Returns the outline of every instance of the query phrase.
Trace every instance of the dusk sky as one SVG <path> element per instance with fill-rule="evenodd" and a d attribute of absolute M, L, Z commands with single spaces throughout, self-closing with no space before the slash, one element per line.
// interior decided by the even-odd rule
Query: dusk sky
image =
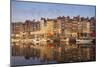
<path fill-rule="evenodd" d="M 41 17 L 48 18 L 46 17 L 51 18 L 56 18 L 58 16 L 71 16 L 71 17 L 79 15 L 83 17 L 88 17 L 86 16 L 91 17 L 95 16 L 95 6 L 90 6 L 76 5 L 61 4 L 48 3 L 44 3 L 30 2 L 24 2 L 12 1 L 12 6 L 11 4 L 12 7 L 11 12 L 12 10 L 11 14 L 12 16 L 11 21 L 13 22 L 17 22 L 22 21 L 22 22 L 26 20 L 34 20 L 32 19 L 40 20 Z"/>

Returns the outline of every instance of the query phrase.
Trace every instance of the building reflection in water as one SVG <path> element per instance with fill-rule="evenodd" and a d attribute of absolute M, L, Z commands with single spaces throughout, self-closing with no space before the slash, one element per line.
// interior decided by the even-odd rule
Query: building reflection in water
<path fill-rule="evenodd" d="M 14 45 L 12 47 L 12 56 L 16 58 L 14 59 L 17 59 L 16 56 L 20 56 L 20 57 L 24 56 L 24 59 L 29 60 L 32 58 L 33 60 L 37 59 L 40 63 L 38 64 L 45 64 L 50 62 L 55 63 L 63 63 L 67 62 L 67 63 L 71 62 L 75 62 L 94 61 L 95 59 L 95 45 L 93 43 L 89 44 L 83 44 L 69 43 L 64 41 L 62 42 L 57 43 L 55 42 L 51 43 L 49 42 L 45 42 L 33 44 L 32 43 L 24 44 L 22 45 L 24 46 L 20 46 Z M 17 62 L 15 63 L 12 62 L 12 65 L 16 65 Z M 13 60 L 12 58 L 11 60 Z M 34 64 L 33 62 L 32 64 Z"/>

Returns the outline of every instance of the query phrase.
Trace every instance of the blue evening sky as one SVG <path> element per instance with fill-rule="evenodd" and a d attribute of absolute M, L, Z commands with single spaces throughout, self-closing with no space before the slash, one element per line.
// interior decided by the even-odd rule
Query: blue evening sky
<path fill-rule="evenodd" d="M 22 21 L 29 20 L 34 20 L 32 19 L 40 20 L 41 17 L 48 18 L 46 17 L 51 18 L 56 18 L 58 16 L 71 16 L 71 17 L 79 15 L 83 17 L 88 17 L 86 16 L 91 17 L 95 16 L 95 6 L 77 5 L 62 4 L 47 3 L 43 3 L 31 2 L 26 2 L 12 1 L 11 5 L 12 7 L 11 11 L 12 17 L 11 21 L 14 22 Z"/>

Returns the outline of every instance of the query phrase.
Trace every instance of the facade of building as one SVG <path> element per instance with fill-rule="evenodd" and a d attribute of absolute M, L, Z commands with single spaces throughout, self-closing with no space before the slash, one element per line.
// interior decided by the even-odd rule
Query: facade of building
<path fill-rule="evenodd" d="M 90 22 L 89 19 L 80 18 L 80 16 L 75 17 L 71 18 L 68 16 L 66 17 L 62 16 L 62 17 L 60 16 L 55 19 L 51 19 L 41 18 L 40 21 L 38 21 L 32 20 L 34 21 L 27 20 L 24 22 L 11 23 L 11 40 L 12 38 L 11 42 L 19 42 L 20 44 L 21 40 L 24 44 L 24 42 L 28 42 L 29 40 L 29 42 L 33 41 L 33 39 L 37 40 L 36 39 L 40 40 L 42 39 L 46 40 L 50 38 L 54 38 L 58 37 L 63 38 L 68 38 L 73 37 L 77 38 L 85 36 L 83 37 L 90 37 L 90 35 L 88 35 L 92 32 L 95 32 L 95 23 L 93 19 L 90 19 Z"/>

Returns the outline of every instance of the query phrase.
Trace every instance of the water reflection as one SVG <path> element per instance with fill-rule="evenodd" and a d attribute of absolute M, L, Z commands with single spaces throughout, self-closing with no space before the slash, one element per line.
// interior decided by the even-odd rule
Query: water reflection
<path fill-rule="evenodd" d="M 38 64 L 54 63 L 60 63 L 69 62 L 67 63 L 71 62 L 75 62 L 86 61 L 91 61 L 95 60 L 95 45 L 93 43 L 89 44 L 82 44 L 70 43 L 63 41 L 59 41 L 61 42 L 54 42 L 52 43 L 48 42 L 44 42 L 33 44 L 32 43 L 24 44 L 21 46 L 16 45 L 12 46 L 12 52 L 13 60 L 11 57 L 12 63 L 12 65 L 22 65 L 22 63 L 17 64 L 18 62 L 19 61 L 15 62 L 12 62 L 16 59 L 19 59 L 15 57 L 17 57 L 17 56 L 21 57 L 25 57 L 24 58 L 26 61 L 29 60 L 32 62 L 28 63 L 28 64 L 32 63 L 30 64 L 35 64 L 37 63 Z M 37 60 L 36 63 L 35 63 L 33 61 L 30 60 Z M 21 62 L 21 59 L 20 60 Z"/>

